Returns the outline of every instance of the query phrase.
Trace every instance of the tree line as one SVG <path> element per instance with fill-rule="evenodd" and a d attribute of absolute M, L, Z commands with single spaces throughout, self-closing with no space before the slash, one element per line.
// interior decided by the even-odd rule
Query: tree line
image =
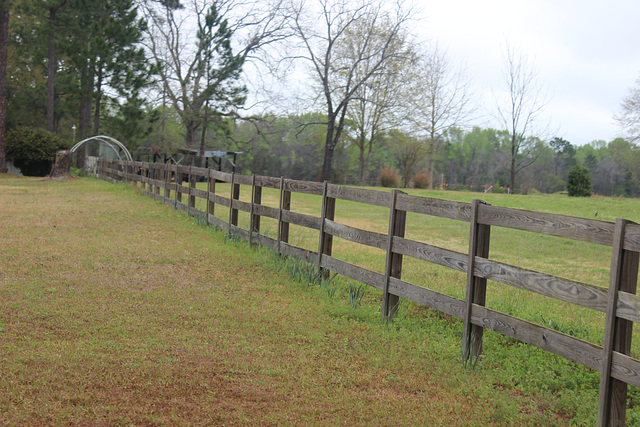
<path fill-rule="evenodd" d="M 545 131 L 538 121 L 547 101 L 533 63 L 513 46 L 505 46 L 504 89 L 496 99 L 501 129 L 473 127 L 481 107 L 471 90 L 468 73 L 435 44 L 419 40 L 412 34 L 414 9 L 403 1 L 319 0 L 0 0 L 0 172 L 5 169 L 5 131 L 22 127 L 43 128 L 73 142 L 95 134 L 110 134 L 141 154 L 185 146 L 200 152 L 199 165 L 205 149 L 241 151 L 237 166 L 244 172 L 312 180 L 330 180 L 364 185 L 377 183 L 382 168 L 392 169 L 399 175 L 400 185 L 414 185 L 419 174 L 430 187 L 553 192 L 565 189 L 570 170 L 578 165 L 589 172 L 595 193 L 637 196 L 640 166 L 635 144 L 640 116 L 639 89 L 631 90 L 616 118 L 627 134 L 624 140 L 598 141 L 579 147 Z"/>

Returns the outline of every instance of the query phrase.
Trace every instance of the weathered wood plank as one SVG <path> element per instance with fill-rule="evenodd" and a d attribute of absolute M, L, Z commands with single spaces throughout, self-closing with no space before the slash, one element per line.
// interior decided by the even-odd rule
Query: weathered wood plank
<path fill-rule="evenodd" d="M 284 190 L 286 191 L 309 194 L 322 195 L 323 191 L 323 183 L 320 183 L 308 181 L 300 181 L 284 179 Z"/>
<path fill-rule="evenodd" d="M 228 208 L 230 203 L 229 199 L 225 197 L 218 194 L 212 193 L 210 193 L 210 201 L 211 199 L 214 203 Z"/>
<path fill-rule="evenodd" d="M 228 183 L 232 181 L 232 174 L 230 173 L 223 172 L 212 169 L 210 169 L 210 177 L 223 182 L 227 182 Z"/>
<path fill-rule="evenodd" d="M 385 281 L 385 276 L 367 269 L 360 267 L 338 259 L 324 253 L 321 260 L 321 267 L 360 282 L 374 287 L 380 290 L 383 289 Z"/>
<path fill-rule="evenodd" d="M 357 243 L 381 249 L 386 250 L 387 246 L 388 236 L 384 234 L 359 229 L 335 222 L 329 219 L 325 219 L 325 225 L 324 229 L 325 233 Z"/>
<path fill-rule="evenodd" d="M 568 216 L 501 207 L 493 206 L 481 206 L 479 213 L 479 221 L 484 224 L 503 227 L 568 238 L 576 240 L 611 246 L 613 241 L 614 223 Z"/>
<path fill-rule="evenodd" d="M 209 176 L 209 170 L 208 168 L 204 168 L 192 166 L 191 171 L 191 175 L 194 176 L 206 178 Z"/>
<path fill-rule="evenodd" d="M 249 232 L 250 231 L 241 228 L 235 225 L 231 225 L 228 230 L 229 234 L 235 237 L 241 238 L 246 241 L 248 242 L 250 237 Z"/>
<path fill-rule="evenodd" d="M 253 183 L 253 179 L 251 175 L 247 175 L 235 174 L 234 181 L 235 184 L 251 186 Z"/>
<path fill-rule="evenodd" d="M 268 206 L 262 205 L 256 205 L 258 204 L 254 205 L 254 214 L 258 215 L 262 217 L 266 217 L 278 220 L 278 215 L 279 209 Z"/>
<path fill-rule="evenodd" d="M 277 240 L 267 236 L 260 234 L 254 234 L 253 239 L 258 245 L 266 247 L 275 251 L 277 251 L 278 247 L 278 242 Z"/>
<path fill-rule="evenodd" d="M 183 174 L 189 174 L 190 168 L 190 166 L 182 165 L 176 165 L 177 167 L 177 172 Z"/>
<path fill-rule="evenodd" d="M 611 376 L 616 379 L 637 387 L 640 387 L 640 360 L 633 358 L 630 356 L 622 354 L 618 352 L 613 352 L 612 357 Z"/>
<path fill-rule="evenodd" d="M 179 210 L 187 213 L 189 208 L 187 204 L 180 202 L 176 202 L 175 204 L 175 208 Z"/>
<path fill-rule="evenodd" d="M 189 194 L 189 186 L 187 186 L 180 184 L 176 184 L 176 191 L 183 195 L 185 195 Z"/>
<path fill-rule="evenodd" d="M 193 217 L 199 217 L 203 219 L 205 219 L 207 214 L 203 211 L 192 207 L 189 210 L 189 215 Z"/>
<path fill-rule="evenodd" d="M 282 221 L 289 223 L 316 230 L 320 230 L 320 226 L 321 218 L 316 217 L 304 214 L 293 212 L 286 210 L 282 210 Z"/>
<path fill-rule="evenodd" d="M 620 291 L 618 296 L 617 311 L 617 316 L 624 319 L 629 320 L 633 322 L 640 323 L 640 296 L 621 291 Z"/>
<path fill-rule="evenodd" d="M 625 233 L 624 249 L 629 251 L 640 252 L 640 226 L 634 223 L 628 222 Z"/>
<path fill-rule="evenodd" d="M 269 177 L 263 176 L 256 176 L 256 186 L 258 186 L 266 188 L 271 188 L 278 189 L 280 184 L 280 178 Z"/>
<path fill-rule="evenodd" d="M 279 243 L 280 247 L 280 253 L 283 255 L 292 257 L 308 263 L 316 263 L 317 259 L 317 252 L 312 251 L 297 247 L 290 244 L 282 241 Z"/>
<path fill-rule="evenodd" d="M 602 348 L 596 345 L 536 324 L 495 311 L 479 305 L 473 305 L 472 314 L 472 323 L 518 340 L 535 346 L 595 370 L 600 370 L 602 358 Z"/>
<path fill-rule="evenodd" d="M 223 220 L 210 214 L 208 216 L 208 222 L 218 228 L 226 232 L 228 231 L 229 227 L 227 223 Z"/>
<path fill-rule="evenodd" d="M 475 275 L 481 277 L 542 295 L 602 312 L 606 311 L 608 290 L 600 287 L 568 280 L 542 273 L 482 258 L 476 257 Z"/>
<path fill-rule="evenodd" d="M 207 199 L 208 193 L 208 191 L 195 188 L 196 187 L 192 187 L 191 190 L 191 196 L 200 198 Z"/>
<path fill-rule="evenodd" d="M 248 202 L 237 200 L 234 199 L 233 204 L 234 209 L 237 210 L 245 212 L 251 213 L 251 208 L 252 204 Z"/>
<path fill-rule="evenodd" d="M 416 213 L 469 222 L 471 214 L 471 205 L 467 203 L 456 202 L 438 199 L 415 196 L 411 196 L 406 194 L 398 194 L 397 209 Z"/>
<path fill-rule="evenodd" d="M 398 237 L 393 237 L 392 251 L 418 259 L 463 272 L 466 271 L 468 262 L 467 255 L 457 252 L 441 248 L 424 243 L 414 241 Z"/>
<path fill-rule="evenodd" d="M 464 300 L 449 296 L 408 282 L 391 277 L 389 285 L 389 291 L 402 298 L 406 299 L 442 312 L 449 315 L 462 319 L 464 314 Z"/>
<path fill-rule="evenodd" d="M 332 184 L 329 184 L 327 191 L 328 196 L 338 199 L 356 202 L 366 204 L 384 207 L 390 207 L 391 193 L 377 190 L 365 189 L 344 186 Z"/>

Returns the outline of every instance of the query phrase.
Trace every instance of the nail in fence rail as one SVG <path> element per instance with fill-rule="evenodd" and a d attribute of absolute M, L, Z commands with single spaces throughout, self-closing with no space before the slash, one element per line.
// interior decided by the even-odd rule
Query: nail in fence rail
<path fill-rule="evenodd" d="M 189 187 L 182 186 L 183 166 L 142 163 L 132 168 L 132 162 L 100 159 L 98 163 L 98 177 L 110 182 L 141 182 L 142 193 L 185 210 L 190 215 L 205 215 L 209 223 L 245 239 L 307 262 L 315 263 L 325 272 L 331 271 L 382 290 L 383 317 L 392 318 L 400 297 L 462 319 L 464 327 L 462 343 L 463 353 L 469 358 L 477 358 L 481 351 L 482 331 L 487 329 L 540 348 L 600 372 L 601 379 L 598 406 L 598 426 L 625 425 L 627 385 L 640 386 L 640 361 L 630 356 L 633 322 L 640 322 L 640 298 L 636 295 L 640 253 L 640 225 L 619 218 L 616 223 L 492 206 L 476 200 L 471 203 L 461 203 L 408 195 L 399 191 L 388 192 L 277 178 L 231 174 L 209 169 L 188 168 Z M 502 227 L 604 245 L 612 248 L 609 289 L 574 281 L 488 259 L 491 227 Z M 534 323 L 484 307 L 487 279 L 606 314 L 604 344 L 600 346 Z M 465 254 L 404 238 L 407 212 L 425 216 L 433 216 L 470 223 L 469 252 Z M 402 258 L 406 256 L 466 273 L 467 287 L 465 299 L 461 300 L 406 281 L 401 278 Z M 336 200 L 343 200 L 389 209 L 388 233 L 375 233 L 335 222 Z M 385 273 L 381 274 L 349 263 L 331 255 L 333 236 L 386 251 Z M 312 194 L 322 198 L 322 209 L 318 217 L 290 211 L 292 193 Z M 318 231 L 318 253 L 289 243 L 289 223 Z M 275 239 L 261 233 L 260 219 L 263 215 L 278 222 L 278 232 Z M 278 208 L 262 205 L 262 187 L 279 190 Z M 237 211 L 247 212 L 250 218 L 248 231 L 238 227 Z M 232 186 L 228 198 L 216 193 L 216 182 L 226 182 Z M 251 202 L 247 203 L 239 200 L 241 184 L 252 188 Z M 213 215 L 216 205 L 229 209 L 229 223 Z M 206 213 L 196 210 L 195 198 L 202 198 L 206 204 Z M 196 181 L 199 176 L 207 181 L 207 191 L 197 189 Z M 180 203 L 183 192 L 189 196 L 187 206 Z M 170 189 L 176 192 L 175 200 L 169 199 Z M 165 197 L 159 196 L 160 188 L 165 188 Z M 173 171 L 175 184 L 170 184 L 170 176 Z"/>

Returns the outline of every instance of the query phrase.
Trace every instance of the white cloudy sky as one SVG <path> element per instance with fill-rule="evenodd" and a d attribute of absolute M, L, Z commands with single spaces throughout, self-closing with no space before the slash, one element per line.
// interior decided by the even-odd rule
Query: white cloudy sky
<path fill-rule="evenodd" d="M 439 47 L 446 49 L 450 58 L 464 63 L 476 89 L 485 100 L 491 101 L 491 91 L 499 90 L 504 81 L 503 75 L 504 65 L 503 54 L 506 41 L 536 63 L 540 83 L 547 88 L 550 100 L 546 110 L 552 129 L 558 129 L 557 134 L 576 145 L 582 145 L 596 139 L 611 140 L 620 134 L 619 130 L 612 117 L 618 111 L 621 102 L 640 75 L 640 0 L 413 0 L 421 10 L 418 28 L 421 36 L 438 43 Z M 488 126 L 492 125 L 491 111 L 477 124 Z M 487 102 L 487 108 L 491 110 L 492 102 Z"/>

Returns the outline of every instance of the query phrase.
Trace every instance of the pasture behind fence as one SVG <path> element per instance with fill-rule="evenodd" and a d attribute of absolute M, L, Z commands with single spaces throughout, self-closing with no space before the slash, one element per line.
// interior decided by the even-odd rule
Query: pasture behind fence
<path fill-rule="evenodd" d="M 600 372 L 598 425 L 625 425 L 627 384 L 640 387 L 640 360 L 630 356 L 633 323 L 640 321 L 640 298 L 636 295 L 640 250 L 640 226 L 623 219 L 611 222 L 492 206 L 478 200 L 465 203 L 408 195 L 398 190 L 388 192 L 322 183 L 228 173 L 199 167 L 99 159 L 98 176 L 111 182 L 131 183 L 148 195 L 243 239 L 317 266 L 319 270 L 336 273 L 376 288 L 382 291 L 382 318 L 387 319 L 394 317 L 400 297 L 461 319 L 463 323 L 462 353 L 466 361 L 476 359 L 481 351 L 483 330 L 487 329 L 540 348 Z M 612 250 L 608 289 L 489 259 L 492 227 L 508 228 L 608 246 Z M 487 307 L 487 279 L 605 314 L 605 343 L 601 346 Z M 465 254 L 406 238 L 407 213 L 443 218 L 469 223 L 469 251 Z M 463 272 L 467 276 L 465 298 L 460 299 L 405 281 L 402 277 L 404 256 Z M 352 227 L 336 221 L 336 199 L 389 209 L 388 233 L 384 234 Z M 332 255 L 334 237 L 379 249 L 385 252 L 384 274 L 349 263 Z M 292 212 L 291 207 L 293 193 L 313 194 L 321 198 L 321 207 L 318 216 Z M 290 224 L 317 231 L 317 245 L 314 251 L 291 243 Z M 279 191 L 278 208 L 262 204 L 263 188 Z M 261 231 L 261 217 L 277 221 L 277 231 L 274 238 Z M 250 202 L 240 200 L 240 186 L 251 187 Z M 228 197 L 216 192 L 216 183 L 230 183 Z M 239 211 L 249 215 L 248 228 L 239 227 Z M 204 201 L 205 210 L 197 209 L 197 199 Z M 207 190 L 196 188 L 197 182 L 206 182 Z M 220 208 L 225 208 L 224 219 L 220 217 Z"/>

